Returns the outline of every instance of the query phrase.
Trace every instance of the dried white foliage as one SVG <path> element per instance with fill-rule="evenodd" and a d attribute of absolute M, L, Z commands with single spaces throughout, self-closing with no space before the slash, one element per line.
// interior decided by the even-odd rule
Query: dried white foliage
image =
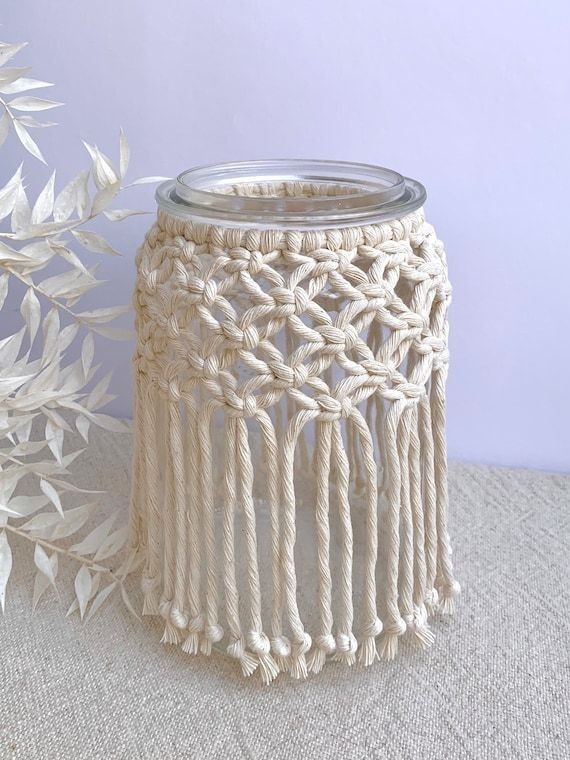
<path fill-rule="evenodd" d="M 123 306 L 83 311 L 76 306 L 83 296 L 102 283 L 95 277 L 96 267 L 87 263 L 88 254 L 118 255 L 110 243 L 89 225 L 100 215 L 115 223 L 144 211 L 110 207 L 124 187 L 158 181 L 162 177 L 146 177 L 124 184 L 131 153 L 125 135 L 120 131 L 118 167 L 96 146 L 85 143 L 91 165 L 58 191 L 55 170 L 35 200 L 28 197 L 22 163 L 7 178 L 1 175 L 9 162 L 0 163 L 0 315 L 10 288 L 16 286 L 23 292 L 20 308 L 22 328 L 0 340 L 0 605 L 3 611 L 14 558 L 9 539 L 14 534 L 29 540 L 37 569 L 33 591 L 33 609 L 51 586 L 55 591 L 60 558 L 65 557 L 79 565 L 74 584 L 75 599 L 67 613 L 79 612 L 81 619 L 90 619 L 117 588 L 127 608 L 134 613 L 123 582 L 137 564 L 137 557 L 127 556 L 116 570 L 111 569 L 126 544 L 127 527 L 113 529 L 114 517 L 108 518 L 82 537 L 77 534 L 97 511 L 97 501 L 72 505 L 96 493 L 69 482 L 69 467 L 81 451 L 66 451 L 71 420 L 86 443 L 92 423 L 117 433 L 126 431 L 124 423 L 98 411 L 114 398 L 108 394 L 110 374 L 96 381 L 94 333 L 114 340 L 128 336 L 128 331 L 107 325 L 130 308 Z M 29 114 L 55 109 L 60 103 L 27 93 L 52 86 L 47 82 L 27 77 L 28 68 L 6 66 L 26 43 L 0 43 L 0 147 L 12 132 L 27 152 L 45 164 L 45 159 L 29 131 L 54 125 Z M 81 340 L 80 358 L 72 362 L 67 358 L 70 346 Z"/>

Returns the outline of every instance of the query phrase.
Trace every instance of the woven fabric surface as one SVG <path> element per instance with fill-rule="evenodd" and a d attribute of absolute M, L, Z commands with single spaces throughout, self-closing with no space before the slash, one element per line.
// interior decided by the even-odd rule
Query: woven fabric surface
<path fill-rule="evenodd" d="M 286 678 L 264 688 L 258 679 L 243 680 L 232 661 L 218 655 L 199 660 L 159 643 L 161 621 L 144 617 L 142 624 L 133 619 L 116 596 L 86 625 L 64 615 L 71 596 L 73 564 L 65 561 L 60 572 L 61 602 L 46 595 L 32 616 L 31 593 L 34 570 L 30 547 L 14 541 L 15 566 L 8 591 L 7 613 L 0 620 L 0 758 L 105 760 L 137 758 L 357 758 L 485 760 L 499 758 L 561 760 L 570 757 L 570 595 L 568 587 L 570 476 L 454 464 L 450 468 L 450 522 L 456 570 L 463 589 L 456 616 L 435 622 L 436 642 L 426 653 L 406 648 L 397 660 L 366 669 L 333 664 L 316 678 L 299 683 Z M 94 431 L 89 451 L 74 463 L 74 481 L 88 487 L 106 487 L 109 493 L 105 509 L 127 511 L 131 452 L 126 437 Z"/>

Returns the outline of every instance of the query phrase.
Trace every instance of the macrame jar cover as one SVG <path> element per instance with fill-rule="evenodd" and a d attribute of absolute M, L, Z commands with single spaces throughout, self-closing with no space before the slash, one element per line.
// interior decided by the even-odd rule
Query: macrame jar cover
<path fill-rule="evenodd" d="M 134 300 L 138 340 L 134 360 L 136 388 L 130 542 L 143 557 L 143 613 L 165 618 L 163 641 L 193 655 L 225 647 L 247 677 L 257 670 L 266 684 L 283 671 L 298 679 L 320 670 L 327 660 L 370 665 L 379 657 L 394 658 L 401 636 L 424 648 L 434 642 L 429 617 L 452 612 L 458 584 L 454 582 L 447 525 L 447 478 L 445 428 L 449 286 L 444 249 L 419 207 L 425 195 L 420 185 L 383 170 L 365 167 L 377 182 L 321 162 L 319 178 L 305 176 L 302 165 L 289 165 L 285 180 L 275 176 L 275 162 L 215 168 L 196 179 L 190 174 L 160 188 L 158 217 L 138 253 Z"/>

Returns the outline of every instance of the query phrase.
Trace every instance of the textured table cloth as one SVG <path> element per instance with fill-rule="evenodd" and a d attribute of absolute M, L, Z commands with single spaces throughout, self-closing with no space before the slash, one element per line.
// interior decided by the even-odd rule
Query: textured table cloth
<path fill-rule="evenodd" d="M 137 758 L 287 758 L 356 758 L 518 759 L 565 760 L 570 756 L 570 635 L 568 566 L 570 554 L 570 476 L 453 464 L 450 468 L 450 527 L 454 542 L 454 560 L 463 591 L 455 617 L 436 621 L 437 642 L 426 652 L 410 650 L 400 659 L 369 669 L 332 664 L 317 678 L 299 682 L 286 679 L 270 687 L 237 676 L 235 662 L 214 655 L 210 661 L 197 661 L 176 648 L 165 648 L 159 643 L 161 622 L 146 618 L 139 625 L 116 596 L 86 625 L 64 615 L 71 598 L 73 563 L 62 562 L 58 584 L 63 596 L 60 604 L 46 594 L 32 616 L 31 603 L 34 570 L 31 549 L 14 540 L 15 563 L 5 616 L 0 619 L 0 758 L 76 760 L 106 760 Z M 130 454 L 127 438 L 93 430 L 92 447 L 74 463 L 75 482 L 97 489 L 102 482 L 109 491 L 107 510 L 121 509 L 126 520 L 129 484 Z M 134 582 L 134 599 L 141 601 Z"/>

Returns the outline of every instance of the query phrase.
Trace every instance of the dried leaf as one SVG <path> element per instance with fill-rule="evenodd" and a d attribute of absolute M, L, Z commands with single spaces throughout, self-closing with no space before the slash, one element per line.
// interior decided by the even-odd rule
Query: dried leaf
<path fill-rule="evenodd" d="M 94 340 L 93 335 L 90 331 L 86 336 L 83 342 L 81 356 L 84 378 L 87 381 L 89 371 L 92 365 L 94 356 Z"/>
<path fill-rule="evenodd" d="M 140 622 L 140 618 L 134 609 L 131 603 L 126 590 L 122 583 L 120 587 L 121 589 L 121 596 L 124 603 L 130 613 Z"/>
<path fill-rule="evenodd" d="M 57 125 L 55 122 L 41 122 L 31 116 L 27 115 L 28 116 L 20 116 L 16 117 L 16 120 L 25 126 L 31 128 L 45 128 Z"/>
<path fill-rule="evenodd" d="M 49 558 L 42 546 L 38 543 L 36 543 L 34 555 L 34 562 L 39 571 L 45 575 L 51 585 L 55 586 L 55 579 L 54 570 Z"/>
<path fill-rule="evenodd" d="M 101 572 L 96 572 L 92 577 L 92 582 L 91 591 L 89 597 L 89 601 L 94 598 L 99 588 L 101 577 Z M 68 617 L 72 614 L 79 609 L 79 605 L 76 597 L 71 604 L 65 616 Z"/>
<path fill-rule="evenodd" d="M 56 425 L 54 423 L 52 419 L 47 419 L 45 429 L 45 437 L 50 450 L 57 462 L 61 464 L 63 447 L 64 431 Z"/>
<path fill-rule="evenodd" d="M 32 609 L 34 612 L 40 599 L 50 585 L 50 580 L 43 572 L 38 571 L 35 578 L 32 605 Z M 55 582 L 58 571 L 58 556 L 57 552 L 54 552 L 49 559 L 50 564 L 52 568 L 52 574 Z"/>
<path fill-rule="evenodd" d="M 85 620 L 88 622 L 102 605 L 114 590 L 117 586 L 117 582 L 115 581 L 110 584 L 101 590 L 94 599 L 88 612 Z"/>
<path fill-rule="evenodd" d="M 53 214 L 54 221 L 59 222 L 66 221 L 71 215 L 76 208 L 80 218 L 82 218 L 89 203 L 87 184 L 89 173 L 88 171 L 82 171 L 67 184 L 60 192 L 55 200 Z"/>
<path fill-rule="evenodd" d="M 5 110 L 0 120 L 0 147 L 4 143 L 9 133 L 10 128 L 11 120 L 7 112 Z"/>
<path fill-rule="evenodd" d="M 11 378 L 0 378 L 0 395 L 8 395 L 18 388 L 26 382 L 33 378 L 33 375 L 29 375 L 27 376 L 23 376 Z"/>
<path fill-rule="evenodd" d="M 19 96 L 10 101 L 8 104 L 11 109 L 29 112 L 48 110 L 63 105 L 62 103 L 44 99 L 38 98 L 34 96 Z"/>
<path fill-rule="evenodd" d="M 8 181 L 4 187 L 0 189 L 0 220 L 2 220 L 12 212 L 22 181 L 21 175 L 22 167 L 22 163 L 20 165 L 12 177 Z"/>
<path fill-rule="evenodd" d="M 19 495 L 9 500 L 5 506 L 0 508 L 4 509 L 17 517 L 27 517 L 48 504 L 49 500 L 44 496 L 29 496 Z"/>
<path fill-rule="evenodd" d="M 24 68 L 4 68 L 0 69 L 0 87 L 6 86 L 21 78 L 23 75 L 29 71 L 29 66 Z"/>
<path fill-rule="evenodd" d="M 76 427 L 78 431 L 87 444 L 88 442 L 88 436 L 90 425 L 89 421 L 84 415 L 79 415 L 76 419 Z"/>
<path fill-rule="evenodd" d="M 99 215 L 111 202 L 121 189 L 119 182 L 107 186 L 98 191 L 93 200 L 91 212 L 93 216 Z"/>
<path fill-rule="evenodd" d="M 31 211 L 25 190 L 22 184 L 20 184 L 18 190 L 11 217 L 11 225 L 13 233 L 25 228 L 30 224 L 31 218 Z"/>
<path fill-rule="evenodd" d="M 124 305 L 122 306 L 110 307 L 102 308 L 90 311 L 81 312 L 76 315 L 78 319 L 79 319 L 90 324 L 99 324 L 111 321 L 117 318 L 117 317 L 130 311 L 131 306 Z"/>
<path fill-rule="evenodd" d="M 114 255 L 119 255 L 102 236 L 95 232 L 86 230 L 73 230 L 72 233 L 77 240 L 88 250 L 92 252 Z"/>
<path fill-rule="evenodd" d="M 52 214 L 54 202 L 55 170 L 50 177 L 42 191 L 39 195 L 33 208 L 31 216 L 31 224 L 39 224 L 43 222 Z"/>
<path fill-rule="evenodd" d="M 77 532 L 86 522 L 97 503 L 90 503 L 66 511 L 64 520 L 58 522 L 51 534 L 50 539 L 55 540 L 65 538 Z"/>
<path fill-rule="evenodd" d="M 12 554 L 5 531 L 4 530 L 0 532 L 0 604 L 3 613 L 5 608 L 5 600 L 6 588 L 10 575 L 12 567 Z"/>
<path fill-rule="evenodd" d="M 49 87 L 53 86 L 53 83 L 48 82 L 32 78 L 21 77 L 10 84 L 2 84 L 0 87 L 0 92 L 9 95 L 31 90 Z"/>
<path fill-rule="evenodd" d="M 93 178 L 99 191 L 109 185 L 113 185 L 119 182 L 119 178 L 109 158 L 99 150 L 96 146 L 92 146 L 84 141 L 82 142 L 88 151 L 92 159 Z"/>
<path fill-rule="evenodd" d="M 116 515 L 112 515 L 94 529 L 80 542 L 71 546 L 71 551 L 83 555 L 94 554 L 105 540 L 115 520 Z"/>
<path fill-rule="evenodd" d="M 83 619 L 91 591 L 92 585 L 92 580 L 90 572 L 85 565 L 82 565 L 75 579 L 74 586 L 79 605 L 80 617 Z"/>
<path fill-rule="evenodd" d="M 3 306 L 8 292 L 9 282 L 9 275 L 6 271 L 6 273 L 0 275 L 0 311 Z"/>
<path fill-rule="evenodd" d="M 1 42 L 0 45 L 0 66 L 2 66 L 6 63 L 22 49 L 28 44 L 27 42 L 19 43 L 5 43 Z"/>
<path fill-rule="evenodd" d="M 29 287 L 22 301 L 20 311 L 20 312 L 26 323 L 30 338 L 30 345 L 33 343 L 41 320 L 41 308 L 40 303 L 36 295 L 33 287 Z"/>
<path fill-rule="evenodd" d="M 40 488 L 45 495 L 49 498 L 52 503 L 56 508 L 61 515 L 64 516 L 64 514 L 59 495 L 53 485 L 49 482 L 43 479 L 40 479 Z"/>
<path fill-rule="evenodd" d="M 118 552 L 124 545 L 126 541 L 128 533 L 128 526 L 123 526 L 112 533 L 105 539 L 97 551 L 94 557 L 94 561 L 100 561 L 109 558 Z"/>
<path fill-rule="evenodd" d="M 30 135 L 25 127 L 17 120 L 13 122 L 16 133 L 23 147 L 33 156 L 46 165 L 46 162 L 38 146 Z"/>

